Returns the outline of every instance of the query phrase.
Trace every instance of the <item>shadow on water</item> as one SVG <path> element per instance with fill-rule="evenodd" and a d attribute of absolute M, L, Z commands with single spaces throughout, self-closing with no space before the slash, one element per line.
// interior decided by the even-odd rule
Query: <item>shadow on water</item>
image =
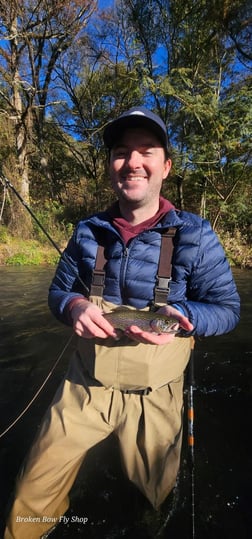
<path fill-rule="evenodd" d="M 252 516 L 251 511 L 251 480 L 252 458 L 249 441 L 252 381 L 251 299 L 252 272 L 235 270 L 235 276 L 242 299 L 242 319 L 237 329 L 229 335 L 198 341 L 195 352 L 195 375 L 196 383 L 194 392 L 195 412 L 195 538 L 200 539 L 232 539 L 238 537 L 242 539 L 251 537 Z M 67 514 L 68 522 L 59 526 L 49 537 L 55 539 L 82 537 L 99 539 L 128 538 L 191 538 L 191 477 L 187 460 L 186 423 L 181 468 L 178 483 L 172 496 L 168 498 L 159 512 L 155 512 L 146 500 L 125 477 L 121 469 L 116 439 L 110 437 L 91 451 L 86 465 L 81 470 L 71 494 L 71 508 Z M 47 291 L 53 272 L 47 269 L 0 268 L 1 287 L 0 392 L 0 432 L 4 431 L 31 399 L 47 375 L 72 332 L 52 319 L 47 307 Z M 0 481 L 1 535 L 9 498 L 13 489 L 16 475 L 44 413 L 66 369 L 69 351 L 64 356 L 40 395 L 19 422 L 0 439 Z"/>

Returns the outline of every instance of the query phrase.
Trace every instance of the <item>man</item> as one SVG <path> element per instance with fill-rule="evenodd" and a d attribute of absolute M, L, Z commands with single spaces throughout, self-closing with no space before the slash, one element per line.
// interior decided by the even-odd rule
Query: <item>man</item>
<path fill-rule="evenodd" d="M 239 321 L 239 299 L 229 266 L 222 248 L 208 222 L 190 213 L 176 210 L 171 203 L 160 196 L 161 188 L 169 173 L 171 166 L 165 125 L 160 118 L 145 108 L 139 107 L 128 110 L 105 128 L 104 141 L 109 151 L 109 173 L 118 201 L 105 211 L 94 215 L 79 223 L 61 259 L 49 292 L 49 305 L 55 316 L 63 322 L 72 325 L 78 337 L 76 351 L 70 363 L 68 372 L 47 414 L 17 486 L 15 502 L 7 524 L 5 539 L 39 539 L 68 509 L 68 493 L 88 450 L 112 432 L 118 437 L 123 461 L 128 476 L 144 494 L 155 508 L 159 507 L 174 486 L 179 467 L 182 434 L 183 374 L 189 359 L 192 335 L 210 336 L 229 332 Z M 162 237 L 168 230 L 174 230 L 172 266 L 172 279 L 162 301 L 154 306 L 157 312 L 175 318 L 180 329 L 179 334 L 150 332 L 142 329 L 135 323 L 126 328 L 121 338 L 103 314 L 123 304 L 135 309 L 149 310 L 154 305 Z M 100 279 L 98 288 L 91 288 L 99 245 L 104 247 L 104 284 Z M 26 523 L 27 518 L 38 521 Z"/>

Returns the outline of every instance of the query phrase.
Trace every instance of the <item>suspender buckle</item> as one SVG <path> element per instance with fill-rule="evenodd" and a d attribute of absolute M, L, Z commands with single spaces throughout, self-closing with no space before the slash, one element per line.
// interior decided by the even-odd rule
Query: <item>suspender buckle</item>
<path fill-rule="evenodd" d="M 103 271 L 98 270 L 94 270 L 93 272 L 92 281 L 92 285 L 95 286 L 104 286 L 105 276 L 105 272 Z"/>
<path fill-rule="evenodd" d="M 93 272 L 92 278 L 92 282 L 90 290 L 90 295 L 102 297 L 103 296 L 103 292 L 105 280 L 105 272 L 102 270 L 94 269 Z"/>
<path fill-rule="evenodd" d="M 168 293 L 169 289 L 171 280 L 171 278 L 167 278 L 158 276 L 157 279 L 156 290 L 166 290 Z"/>
<path fill-rule="evenodd" d="M 170 281 L 173 279 L 169 278 L 161 277 L 157 277 L 157 283 L 155 289 L 155 304 L 159 304 L 161 303 L 166 304 L 170 289 Z"/>

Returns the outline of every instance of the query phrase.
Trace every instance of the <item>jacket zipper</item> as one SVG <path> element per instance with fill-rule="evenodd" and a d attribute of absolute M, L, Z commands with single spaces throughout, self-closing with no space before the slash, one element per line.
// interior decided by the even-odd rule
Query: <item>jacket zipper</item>
<path fill-rule="evenodd" d="M 119 282 L 121 294 L 122 301 L 127 303 L 127 297 L 125 296 L 125 292 L 126 274 L 130 251 L 135 241 L 137 241 L 142 234 L 142 231 L 140 234 L 132 239 L 129 246 L 127 246 L 122 242 L 123 243 L 122 261 L 120 272 Z M 154 227 L 153 230 L 155 230 L 155 228 L 160 232 L 163 228 L 167 228 L 164 226 L 161 227 Z M 120 238 L 122 240 L 119 234 L 117 232 L 117 234 Z"/>
<path fill-rule="evenodd" d="M 121 296 L 124 303 L 125 299 L 125 295 L 124 291 L 125 291 L 126 274 L 128 261 L 129 255 L 129 247 L 125 246 L 124 245 L 122 260 L 121 268 L 120 273 L 120 282 Z"/>

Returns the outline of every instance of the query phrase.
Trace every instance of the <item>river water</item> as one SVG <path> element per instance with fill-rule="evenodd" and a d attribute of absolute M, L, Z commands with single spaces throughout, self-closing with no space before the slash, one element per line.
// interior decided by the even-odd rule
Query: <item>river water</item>
<path fill-rule="evenodd" d="M 250 441 L 252 390 L 252 323 L 251 307 L 252 271 L 233 270 L 242 301 L 242 315 L 240 325 L 229 335 L 197 341 L 195 352 L 195 387 L 194 392 L 195 428 L 195 539 L 217 539 L 250 538 L 252 527 L 252 503 L 251 488 L 252 456 Z M 192 538 L 191 470 L 188 464 L 186 421 L 181 467 L 178 484 L 172 496 L 165 502 L 161 514 L 154 512 L 146 500 L 124 477 L 119 461 L 116 441 L 110 437 L 91 452 L 86 466 L 81 471 L 71 494 L 71 508 L 68 514 L 70 520 L 68 524 L 63 524 L 49 536 L 55 539 L 83 537 L 93 539 L 134 538 Z M 9 268 L 0 268 L 1 289 L 0 336 L 0 434 L 5 430 L 25 407 L 40 387 L 71 335 L 71 330 L 56 322 L 47 309 L 47 290 L 53 274 L 53 269 Z M 71 344 L 57 366 L 45 387 L 20 420 L 0 438 L 0 485 L 1 537 L 7 505 L 14 485 L 15 477 L 45 411 L 66 369 L 68 356 L 71 352 Z M 185 406 L 187 398 L 187 391 L 185 387 Z"/>

